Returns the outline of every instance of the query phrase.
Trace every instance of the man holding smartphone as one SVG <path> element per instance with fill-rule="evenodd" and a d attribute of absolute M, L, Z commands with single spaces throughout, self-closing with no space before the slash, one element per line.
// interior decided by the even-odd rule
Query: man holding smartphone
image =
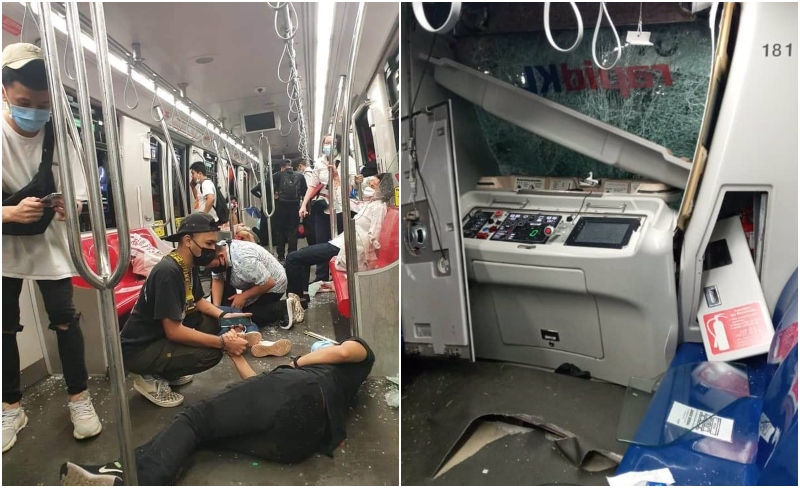
<path fill-rule="evenodd" d="M 154 404 L 163 407 L 174 407 L 183 403 L 183 396 L 171 390 L 171 386 L 185 385 L 193 379 L 192 375 L 212 368 L 220 362 L 224 351 L 231 355 L 242 355 L 249 343 L 242 337 L 219 337 L 220 328 L 219 319 L 225 317 L 248 317 L 252 314 L 229 314 L 205 299 L 198 271 L 198 266 L 207 266 L 216 258 L 218 225 L 208 213 L 194 213 L 183 219 L 177 232 L 164 240 L 178 243 L 178 247 L 153 268 L 142 288 L 136 304 L 121 332 L 121 344 L 125 368 L 134 374 L 134 388 Z"/>
<path fill-rule="evenodd" d="M 51 102 L 45 65 L 42 50 L 32 44 L 17 43 L 6 46 L 2 53 L 2 96 L 3 104 L 2 154 L 3 224 L 2 248 L 3 414 L 3 453 L 15 446 L 18 433 L 27 425 L 28 419 L 22 407 L 20 359 L 16 336 L 23 328 L 20 322 L 20 298 L 24 279 L 34 279 L 40 289 L 50 324 L 49 328 L 55 332 L 69 400 L 70 418 L 74 426 L 73 436 L 77 439 L 92 437 L 101 433 L 102 425 L 94 409 L 87 387 L 88 376 L 85 363 L 84 341 L 80 325 L 80 316 L 73 302 L 72 276 L 76 274 L 67 243 L 64 200 L 55 196 L 43 202 L 43 197 L 56 192 L 60 184 L 57 168 L 60 161 L 50 120 Z M 87 200 L 86 187 L 81 166 L 74 147 L 69 146 L 67 164 L 72 164 L 75 184 L 75 194 L 79 200 Z"/>

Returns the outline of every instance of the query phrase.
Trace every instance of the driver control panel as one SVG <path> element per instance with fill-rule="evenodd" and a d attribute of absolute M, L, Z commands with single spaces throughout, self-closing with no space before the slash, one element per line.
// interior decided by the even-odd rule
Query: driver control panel
<path fill-rule="evenodd" d="M 467 217 L 462 227 L 464 238 L 485 239 L 496 241 L 536 244 L 545 244 L 553 235 L 562 218 L 561 215 L 541 213 L 526 213 L 500 210 L 494 211 L 477 209 Z"/>

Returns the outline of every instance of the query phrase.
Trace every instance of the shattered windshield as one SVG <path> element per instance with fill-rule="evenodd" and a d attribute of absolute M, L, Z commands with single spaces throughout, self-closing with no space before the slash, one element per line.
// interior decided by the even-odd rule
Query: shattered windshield
<path fill-rule="evenodd" d="M 663 146 L 676 156 L 692 160 L 705 106 L 711 66 L 711 43 L 708 18 L 696 18 L 678 9 L 677 4 L 656 4 L 644 7 L 644 31 L 650 32 L 653 46 L 626 45 L 626 32 L 637 30 L 636 23 L 616 26 L 623 46 L 622 54 L 615 66 L 606 72 L 592 62 L 592 38 L 597 17 L 597 4 L 580 4 L 585 28 L 582 43 L 571 53 L 558 52 L 550 45 L 543 30 L 542 3 L 536 4 L 467 4 L 462 21 L 469 18 L 453 46 L 458 62 Z M 592 170 L 594 177 L 615 178 L 636 178 L 636 176 L 603 164 L 517 127 L 476 107 L 477 116 L 487 143 L 504 175 L 585 176 Z M 599 61 L 607 66 L 614 62 L 616 43 L 610 27 L 601 27 L 597 44 Z M 564 49 L 573 44 L 576 37 L 574 16 L 569 12 L 568 17 L 573 27 L 564 29 L 565 21 L 553 27 L 553 40 Z M 628 23 L 639 14 L 639 3 L 625 3 Z M 551 26 L 559 22 L 555 6 L 551 16 Z M 609 8 L 613 21 L 616 12 Z M 648 25 L 648 16 L 655 22 Z M 609 26 L 605 17 L 602 25 Z"/>

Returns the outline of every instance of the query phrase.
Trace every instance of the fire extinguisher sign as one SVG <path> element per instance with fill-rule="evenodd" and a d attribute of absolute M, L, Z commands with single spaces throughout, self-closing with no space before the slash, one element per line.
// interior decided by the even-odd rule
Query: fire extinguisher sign
<path fill-rule="evenodd" d="M 703 321 L 711 353 L 717 355 L 740 350 L 768 342 L 770 339 L 759 302 L 724 310 L 718 310 L 703 316 Z"/>

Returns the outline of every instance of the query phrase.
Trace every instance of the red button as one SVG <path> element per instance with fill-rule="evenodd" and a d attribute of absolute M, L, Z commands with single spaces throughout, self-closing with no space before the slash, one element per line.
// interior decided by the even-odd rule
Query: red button
<path fill-rule="evenodd" d="M 547 227 L 544 229 L 544 233 L 547 235 L 548 235 L 552 234 L 553 228 L 551 227 Z"/>
<path fill-rule="evenodd" d="M 489 235 L 483 232 L 479 232 L 476 236 L 479 239 L 486 239 L 488 236 Z"/>
<path fill-rule="evenodd" d="M 493 233 L 494 232 L 496 232 L 497 228 L 496 226 L 493 226 L 489 228 L 489 231 Z"/>
<path fill-rule="evenodd" d="M 498 217 L 503 215 L 503 211 L 496 211 L 494 215 Z"/>

